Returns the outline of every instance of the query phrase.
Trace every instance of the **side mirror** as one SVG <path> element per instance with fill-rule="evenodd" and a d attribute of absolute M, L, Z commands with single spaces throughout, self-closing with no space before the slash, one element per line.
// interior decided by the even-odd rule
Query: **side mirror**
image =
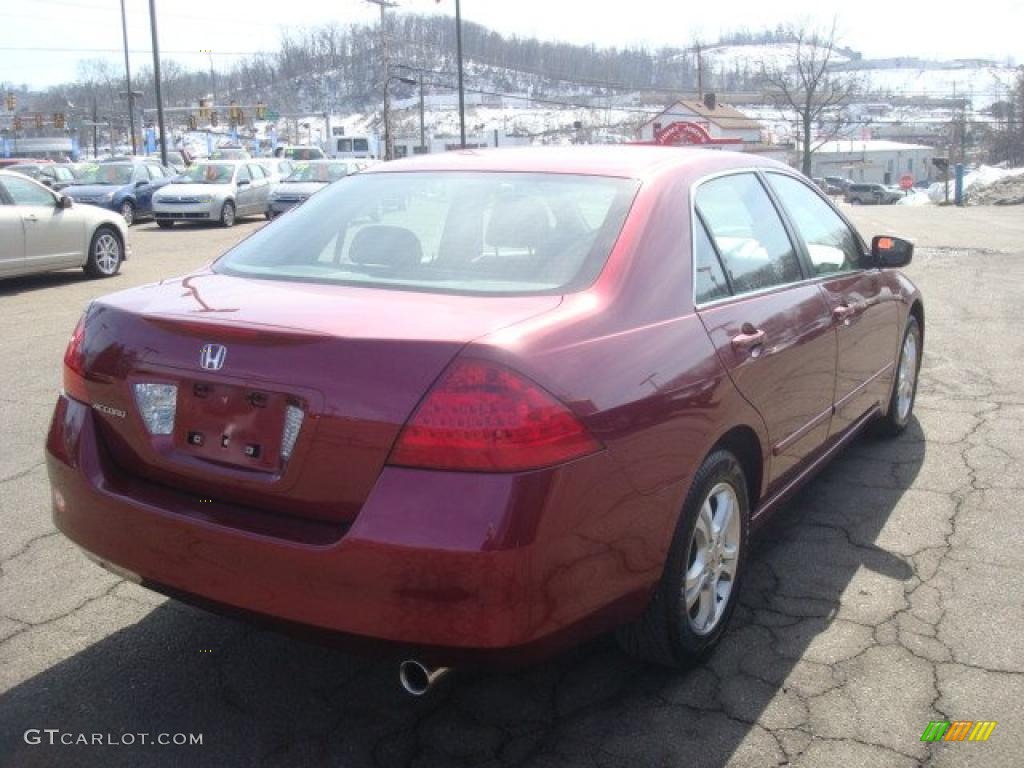
<path fill-rule="evenodd" d="M 242 187 L 250 184 L 250 180 L 246 179 L 242 179 L 237 182 L 237 186 Z"/>
<path fill-rule="evenodd" d="M 64 209 L 69 209 L 73 206 L 73 202 L 72 198 L 66 195 L 61 195 L 58 199 L 57 204 L 59 208 Z"/>
<path fill-rule="evenodd" d="M 144 180 L 140 180 L 135 183 L 135 185 L 136 189 L 141 188 L 146 186 L 150 183 L 149 182 Z"/>
<path fill-rule="evenodd" d="M 900 238 L 889 236 L 877 236 L 872 239 L 871 252 L 875 265 L 881 268 L 897 268 L 906 266 L 911 263 L 914 247 L 912 242 Z"/>

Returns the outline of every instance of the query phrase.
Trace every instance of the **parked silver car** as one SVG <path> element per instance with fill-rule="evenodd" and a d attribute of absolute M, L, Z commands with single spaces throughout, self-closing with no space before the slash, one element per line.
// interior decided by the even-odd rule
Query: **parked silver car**
<path fill-rule="evenodd" d="M 0 278 L 78 267 L 83 268 L 90 277 L 109 277 L 116 274 L 129 253 L 124 219 L 116 212 L 90 205 L 75 205 L 70 197 L 52 191 L 43 185 L 19 173 L 0 171 Z"/>
<path fill-rule="evenodd" d="M 153 204 L 155 217 L 160 228 L 169 228 L 177 221 L 215 221 L 226 227 L 233 226 L 237 218 L 254 215 L 266 215 L 270 182 L 264 168 L 255 160 L 242 161 L 204 161 L 193 164 L 181 175 L 154 195 Z"/>
<path fill-rule="evenodd" d="M 893 204 L 903 197 L 902 191 L 881 184 L 865 183 L 853 183 L 847 188 L 845 194 L 845 201 L 853 205 L 862 204 Z"/>
<path fill-rule="evenodd" d="M 269 198 L 269 217 L 272 218 L 303 202 L 314 194 L 332 183 L 356 172 L 361 168 L 352 161 L 346 160 L 318 160 L 296 163 L 295 170 L 272 191 Z"/>

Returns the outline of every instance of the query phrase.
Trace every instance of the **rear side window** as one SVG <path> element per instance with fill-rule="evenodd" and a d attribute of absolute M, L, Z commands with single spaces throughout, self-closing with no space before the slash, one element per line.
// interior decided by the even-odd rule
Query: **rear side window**
<path fill-rule="evenodd" d="M 699 187 L 695 205 L 709 228 L 709 233 L 720 255 L 735 294 L 751 292 L 799 281 L 803 277 L 795 249 L 771 200 L 758 178 L 749 172 L 722 177 L 706 182 Z"/>
<path fill-rule="evenodd" d="M 712 301 L 730 295 L 728 284 L 718 256 L 702 221 L 698 218 L 696 222 L 696 233 L 694 245 L 695 253 L 695 302 L 702 303 Z"/>
<path fill-rule="evenodd" d="M 827 203 L 805 185 L 792 177 L 770 172 L 768 180 L 776 192 L 800 236 L 804 240 L 815 275 L 823 275 L 859 269 L 862 249 L 855 234 Z"/>
<path fill-rule="evenodd" d="M 240 165 L 237 170 L 236 181 L 251 181 L 251 177 L 249 171 L 245 165 Z"/>
<path fill-rule="evenodd" d="M 462 294 L 507 295 L 549 294 L 580 290 L 594 281 L 610 254 L 637 191 L 638 183 L 629 179 L 530 173 L 392 172 L 349 176 L 326 187 L 276 226 L 265 228 L 233 249 L 216 264 L 214 270 L 236 275 Z"/>

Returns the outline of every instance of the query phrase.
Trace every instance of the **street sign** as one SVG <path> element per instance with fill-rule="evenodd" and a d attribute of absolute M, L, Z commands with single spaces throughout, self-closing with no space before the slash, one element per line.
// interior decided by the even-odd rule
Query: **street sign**
<path fill-rule="evenodd" d="M 914 182 L 913 177 L 908 174 L 901 177 L 899 183 L 900 188 L 905 191 L 913 188 Z"/>

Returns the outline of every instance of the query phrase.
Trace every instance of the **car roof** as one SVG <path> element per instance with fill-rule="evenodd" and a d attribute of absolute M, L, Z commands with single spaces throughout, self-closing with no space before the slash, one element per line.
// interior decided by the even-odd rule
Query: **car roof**
<path fill-rule="evenodd" d="M 413 157 L 372 166 L 363 173 L 381 173 L 411 171 L 496 171 L 591 175 L 643 179 L 674 168 L 686 168 L 696 175 L 730 168 L 763 167 L 790 169 L 782 163 L 747 153 L 680 147 L 662 147 L 646 145 L 587 145 L 578 146 L 516 147 L 512 148 L 461 150 Z"/>
<path fill-rule="evenodd" d="M 31 181 L 44 189 L 48 189 L 45 185 L 41 184 L 34 179 L 30 177 L 15 171 L 11 171 L 6 168 L 0 168 L 0 177 L 11 177 L 21 179 L 27 179 Z"/>

